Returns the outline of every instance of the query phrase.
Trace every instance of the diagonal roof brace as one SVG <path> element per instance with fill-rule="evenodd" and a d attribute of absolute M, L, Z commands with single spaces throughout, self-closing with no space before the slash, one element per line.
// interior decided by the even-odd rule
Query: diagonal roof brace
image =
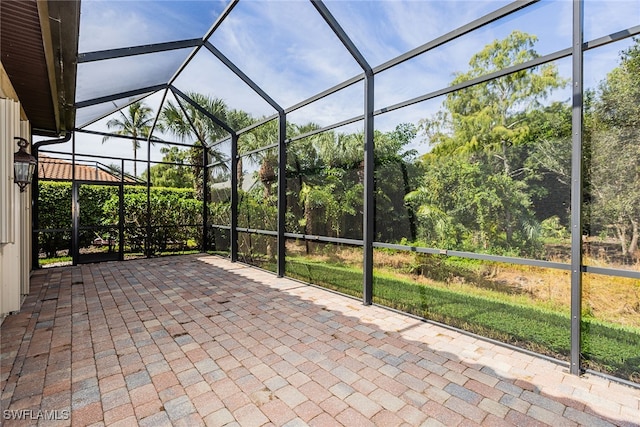
<path fill-rule="evenodd" d="M 206 41 L 211 37 L 217 28 L 221 25 L 237 4 L 239 0 L 233 0 L 228 3 L 226 7 L 223 11 L 218 17 L 211 27 L 202 39 L 203 42 Z M 173 85 L 174 82 L 187 66 L 193 59 L 199 51 L 203 44 L 202 43 L 193 50 L 174 74 L 168 83 L 169 86 Z"/>
<path fill-rule="evenodd" d="M 200 141 L 202 145 L 202 149 L 206 150 L 211 146 L 208 146 L 203 136 L 198 133 L 197 128 L 194 123 L 192 118 L 189 115 L 179 98 L 176 98 L 177 104 L 187 120 L 191 129 L 196 137 L 196 139 Z M 193 145 L 196 147 L 198 145 Z"/>
<path fill-rule="evenodd" d="M 163 89 L 167 89 L 167 84 L 160 84 L 158 85 L 150 86 L 142 88 L 132 90 L 109 95 L 82 101 L 75 103 L 75 108 L 77 109 L 118 100 L 118 99 L 127 98 L 142 94 L 156 92 Z"/>
<path fill-rule="evenodd" d="M 372 69 L 365 58 L 334 17 L 325 5 L 321 0 L 311 0 L 312 4 L 352 56 L 367 75 L 373 75 Z"/>
<path fill-rule="evenodd" d="M 192 99 L 187 95 L 182 92 L 174 86 L 169 86 L 169 87 L 173 93 L 183 99 L 190 104 L 200 112 L 206 116 L 210 119 L 215 123 L 220 126 L 226 131 L 232 135 L 236 135 L 236 132 L 227 124 L 205 109 L 199 104 Z"/>
<path fill-rule="evenodd" d="M 136 46 L 83 53 L 78 53 L 78 63 L 85 63 L 103 60 L 113 59 L 152 53 L 162 52 L 179 49 L 201 46 L 203 42 L 199 37 L 195 39 L 191 39 L 169 42 Z"/>
<path fill-rule="evenodd" d="M 203 45 L 222 62 L 226 66 L 261 97 L 264 100 L 268 103 L 279 113 L 283 113 L 284 109 L 265 92 L 253 81 L 220 51 L 216 48 L 208 41 Z"/>
<path fill-rule="evenodd" d="M 374 68 L 374 73 L 376 74 L 386 70 L 442 45 L 465 35 L 475 30 L 523 9 L 531 4 L 539 2 L 541 0 L 517 0 L 486 15 L 470 22 L 445 34 L 392 59 Z"/>

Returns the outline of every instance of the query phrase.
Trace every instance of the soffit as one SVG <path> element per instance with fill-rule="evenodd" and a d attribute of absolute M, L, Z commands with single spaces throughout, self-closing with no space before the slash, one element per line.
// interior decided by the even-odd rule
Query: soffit
<path fill-rule="evenodd" d="M 4 68 L 30 122 L 35 134 L 54 135 L 73 129 L 74 114 L 73 103 L 75 95 L 75 77 L 77 50 L 77 37 L 79 17 L 79 1 L 67 1 L 3 0 L 0 4 L 0 57 Z"/>

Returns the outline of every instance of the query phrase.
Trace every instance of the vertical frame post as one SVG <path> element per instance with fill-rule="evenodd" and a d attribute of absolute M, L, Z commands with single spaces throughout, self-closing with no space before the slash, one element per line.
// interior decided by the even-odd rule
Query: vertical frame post
<path fill-rule="evenodd" d="M 151 202 L 150 191 L 151 187 L 150 176 L 150 158 L 151 144 L 149 140 L 147 140 L 147 171 L 146 175 L 147 195 L 147 204 L 146 227 L 145 250 L 145 255 L 148 259 L 152 256 L 151 239 L 152 230 L 151 223 Z"/>
<path fill-rule="evenodd" d="M 32 214 L 31 218 L 32 226 L 32 263 L 31 268 L 35 270 L 40 268 L 39 261 L 39 231 L 35 231 L 39 229 L 39 184 L 38 173 L 37 169 L 33 176 L 32 183 L 31 199 L 32 207 Z M 35 157 L 39 166 L 39 161 L 38 146 L 33 144 L 32 146 L 31 154 Z"/>
<path fill-rule="evenodd" d="M 202 150 L 203 158 L 203 207 L 202 216 L 203 220 L 202 239 L 202 251 L 205 252 L 208 250 L 208 212 L 209 190 L 208 186 L 209 182 L 208 169 L 209 157 L 209 153 L 208 149 L 204 143 Z"/>
<path fill-rule="evenodd" d="M 278 212 L 277 221 L 277 276 L 282 278 L 285 274 L 285 262 L 286 242 L 285 238 L 286 216 L 286 157 L 286 115 L 282 110 L 279 114 L 279 125 L 278 136 L 279 140 L 278 151 L 278 193 L 277 208 Z"/>
<path fill-rule="evenodd" d="M 80 224 L 79 217 L 79 184 L 72 179 L 72 240 L 71 244 L 72 250 L 72 263 L 74 266 L 78 265 L 79 255 L 79 228 Z"/>
<path fill-rule="evenodd" d="M 72 213 L 72 240 L 71 244 L 72 252 L 72 263 L 74 266 L 78 264 L 79 254 L 79 189 L 76 180 L 75 162 L 76 152 L 76 143 L 75 132 L 72 138 L 72 207 L 71 205 Z"/>
<path fill-rule="evenodd" d="M 365 77 L 364 98 L 365 113 L 364 130 L 364 200 L 363 233 L 363 305 L 371 305 L 373 298 L 373 245 L 375 229 L 375 189 L 374 166 L 375 161 L 374 142 L 374 77 L 373 72 L 367 72 Z"/>
<path fill-rule="evenodd" d="M 243 172 L 238 170 L 238 135 L 235 133 L 231 133 L 231 175 L 230 216 L 230 257 L 232 262 L 236 262 L 238 259 L 238 233 L 237 229 L 238 221 L 238 174 Z"/>
<path fill-rule="evenodd" d="M 581 317 L 582 295 L 582 204 L 583 200 L 582 161 L 583 106 L 583 35 L 584 9 L 583 0 L 573 0 L 572 85 L 572 159 L 571 204 L 571 222 L 572 226 L 571 235 L 571 357 L 570 374 L 579 375 L 581 371 Z"/>
<path fill-rule="evenodd" d="M 124 197 L 124 193 L 125 171 L 124 172 L 125 163 L 124 159 L 121 159 L 121 180 L 119 188 L 119 222 L 118 226 L 119 234 L 119 260 L 124 260 L 124 232 L 125 214 Z"/>
<path fill-rule="evenodd" d="M 375 228 L 374 188 L 375 184 L 374 177 L 374 116 L 373 112 L 374 106 L 374 71 L 367 61 L 325 5 L 322 0 L 311 0 L 312 4 L 365 73 L 364 116 L 364 178 L 363 247 L 363 305 L 372 305 L 373 283 L 373 244 Z"/>
<path fill-rule="evenodd" d="M 151 257 L 151 230 L 152 232 L 151 223 L 151 212 L 150 189 L 151 185 L 150 176 L 151 160 L 150 162 L 151 152 L 151 139 L 157 123 L 158 121 L 169 89 L 167 88 L 164 92 L 157 112 L 155 116 L 153 124 L 146 138 L 147 148 L 147 219 L 145 245 L 145 256 Z M 133 170 L 137 169 L 135 166 Z M 182 105 L 178 102 L 180 106 Z"/>

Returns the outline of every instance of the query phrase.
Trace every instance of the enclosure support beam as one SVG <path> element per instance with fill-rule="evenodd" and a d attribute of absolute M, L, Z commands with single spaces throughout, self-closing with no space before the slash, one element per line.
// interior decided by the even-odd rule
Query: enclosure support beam
<path fill-rule="evenodd" d="M 278 194 L 277 207 L 278 211 L 277 224 L 277 276 L 282 278 L 285 274 L 285 244 L 286 192 L 286 146 L 285 142 L 286 138 L 286 115 L 283 111 L 279 111 L 279 124 L 278 139 L 279 143 L 278 152 Z"/>
<path fill-rule="evenodd" d="M 236 132 L 226 123 L 214 115 L 188 96 L 173 86 L 169 86 L 174 95 L 178 96 L 193 106 L 199 112 L 207 117 L 230 134 L 235 134 Z M 205 145 L 204 141 L 201 142 Z"/>
<path fill-rule="evenodd" d="M 150 169 L 151 144 L 147 140 L 147 161 L 146 186 L 147 190 L 146 193 L 147 199 L 146 206 L 147 210 L 146 221 L 145 256 L 148 257 L 152 257 L 151 233 L 152 235 L 151 218 L 151 199 L 150 192 L 151 188 Z"/>
<path fill-rule="evenodd" d="M 79 218 L 79 186 L 76 184 L 75 179 L 72 179 L 72 265 L 78 265 L 79 253 L 79 227 L 80 223 Z"/>
<path fill-rule="evenodd" d="M 151 145 L 153 141 L 153 133 L 159 120 L 162 109 L 169 89 L 167 87 L 164 92 L 160 103 L 160 107 L 155 115 L 153 123 L 146 138 L 147 148 L 147 171 L 146 175 L 147 185 L 147 222 L 145 244 L 145 255 L 149 258 L 151 255 L 151 243 L 150 241 L 152 228 L 151 227 L 151 199 L 150 195 L 151 181 L 150 177 L 151 161 Z M 121 216 L 121 221 L 124 221 L 124 216 Z M 124 175 L 124 166 L 122 171 Z"/>
<path fill-rule="evenodd" d="M 374 93 L 374 72 L 362 54 L 321 0 L 311 0 L 312 4 L 324 20 L 365 73 L 364 106 L 365 111 L 364 118 L 364 190 L 363 235 L 363 305 L 372 305 L 373 283 L 373 251 L 375 211 L 374 202 Z"/>
<path fill-rule="evenodd" d="M 252 80 L 229 59 L 209 42 L 205 42 L 205 47 L 225 65 L 229 69 L 246 84 L 264 100 L 276 110 L 279 112 L 283 111 L 282 107 L 277 104 L 265 91 Z"/>
<path fill-rule="evenodd" d="M 125 217 L 124 194 L 125 172 L 125 162 L 123 158 L 121 161 L 121 166 L 120 185 L 118 190 L 119 206 L 118 219 L 119 217 L 118 225 L 118 229 L 119 237 L 118 242 L 119 260 L 122 261 L 124 260 L 124 245 L 125 237 L 124 239 L 125 227 Z"/>
<path fill-rule="evenodd" d="M 203 205 L 202 216 L 203 220 L 202 239 L 202 252 L 206 252 L 208 249 L 208 217 L 209 185 L 208 166 L 209 151 L 204 143 L 203 144 L 203 152 L 202 150 L 203 159 L 202 163 L 203 169 Z"/>
<path fill-rule="evenodd" d="M 127 57 L 139 55 L 170 51 L 172 50 L 190 48 L 202 45 L 202 39 L 190 39 L 170 42 L 142 45 L 130 47 L 112 49 L 88 52 L 78 54 L 78 64 L 83 63 Z"/>
<path fill-rule="evenodd" d="M 583 185 L 582 178 L 582 142 L 583 120 L 583 0 L 573 0 L 573 41 L 572 64 L 572 161 L 571 208 L 571 347 L 571 360 L 570 373 L 578 376 L 581 372 L 581 363 L 580 359 L 581 349 L 580 341 L 581 337 L 582 277 L 582 222 L 581 218 Z"/>
<path fill-rule="evenodd" d="M 227 17 L 231 12 L 238 2 L 240 0 L 233 0 L 229 2 L 225 8 L 210 28 L 205 35 L 202 40 L 204 42 L 208 40 Z M 201 43 L 196 46 L 178 69 L 169 81 L 167 85 L 172 85 L 178 77 L 189 64 L 197 54 L 201 48 L 204 43 Z"/>
<path fill-rule="evenodd" d="M 78 109 L 114 101 L 119 100 L 125 98 L 129 98 L 137 96 L 152 93 L 164 89 L 168 86 L 165 84 L 160 84 L 151 86 L 118 93 L 112 94 L 105 96 L 86 100 L 74 103 L 75 108 Z M 84 125 L 85 127 L 88 123 Z"/>
<path fill-rule="evenodd" d="M 72 210 L 72 263 L 75 267 L 78 263 L 79 253 L 79 208 L 78 204 L 79 196 L 78 186 L 76 184 L 76 166 L 75 162 L 76 154 L 76 143 L 75 132 L 72 137 Z"/>
<path fill-rule="evenodd" d="M 374 224 L 375 220 L 375 188 L 374 165 L 375 161 L 374 144 L 374 76 L 372 72 L 367 72 L 365 80 L 365 93 L 364 100 L 365 110 L 364 133 L 364 197 L 363 230 L 363 272 L 364 276 L 363 303 L 366 305 L 371 305 L 373 300 L 373 247 L 375 228 Z"/>
<path fill-rule="evenodd" d="M 33 174 L 32 183 L 32 190 L 31 195 L 32 209 L 31 224 L 32 234 L 31 238 L 32 248 L 31 246 L 32 254 L 32 270 L 40 269 L 39 260 L 39 254 L 40 250 L 39 241 L 39 232 L 35 231 L 39 229 L 39 187 L 38 170 Z M 39 161 L 38 147 L 34 144 L 32 144 L 31 154 L 35 157 L 37 162 Z"/>
<path fill-rule="evenodd" d="M 230 219 L 230 257 L 232 262 L 236 262 L 238 259 L 238 232 L 237 228 L 238 222 L 238 160 L 238 135 L 234 133 L 231 136 L 231 172 Z"/>

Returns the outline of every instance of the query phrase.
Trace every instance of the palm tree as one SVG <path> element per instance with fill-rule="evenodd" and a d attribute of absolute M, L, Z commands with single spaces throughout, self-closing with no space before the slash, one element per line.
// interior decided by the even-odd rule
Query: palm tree
<path fill-rule="evenodd" d="M 278 142 L 278 120 L 272 120 L 252 130 L 239 139 L 238 145 L 238 150 L 240 154 L 247 153 Z M 276 171 L 278 163 L 277 150 L 272 148 L 261 151 L 255 151 L 247 157 L 252 162 L 260 165 L 258 172 L 258 177 L 263 186 L 265 199 L 269 198 L 272 190 L 272 186 L 277 180 L 277 176 Z"/>
<path fill-rule="evenodd" d="M 208 146 L 224 137 L 228 134 L 225 130 L 190 104 L 185 105 L 184 109 L 170 100 L 161 111 L 157 127 L 162 131 L 168 131 L 183 141 L 190 140 L 195 140 L 194 146 Z M 228 107 L 222 99 L 211 97 L 198 93 L 189 93 L 188 96 L 207 111 L 219 119 L 226 122 L 227 118 Z M 194 189 L 201 200 L 204 193 L 203 178 L 203 149 L 190 149 L 190 161 L 193 166 L 193 174 L 195 178 Z M 207 163 L 218 163 L 222 165 L 228 160 L 223 153 L 215 149 L 209 149 Z"/>
<path fill-rule="evenodd" d="M 140 147 L 140 140 L 147 140 L 153 119 L 153 110 L 141 101 L 136 101 L 128 106 L 126 115 L 121 109 L 119 112 L 121 117 L 113 118 L 106 123 L 109 129 L 115 128 L 115 135 L 131 136 L 132 140 L 134 159 L 134 176 L 137 176 L 137 151 Z M 103 136 L 102 143 L 112 137 L 110 136 Z"/>

